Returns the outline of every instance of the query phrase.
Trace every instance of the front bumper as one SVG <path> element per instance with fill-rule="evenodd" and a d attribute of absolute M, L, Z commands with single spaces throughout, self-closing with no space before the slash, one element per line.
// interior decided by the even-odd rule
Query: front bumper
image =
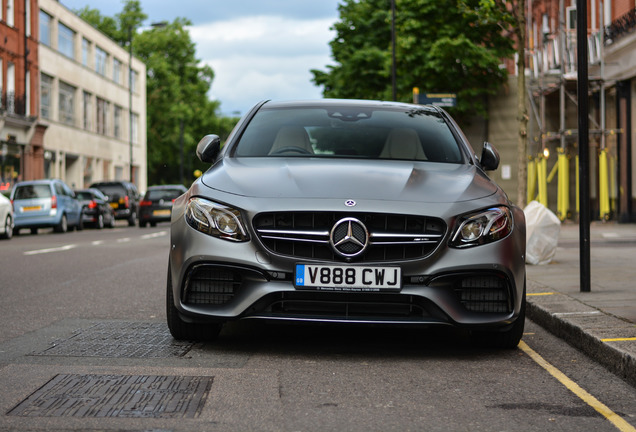
<path fill-rule="evenodd" d="M 172 245 L 170 256 L 171 284 L 176 307 L 185 322 L 214 322 L 253 318 L 275 320 L 423 325 L 450 325 L 458 327 L 484 328 L 506 326 L 514 322 L 520 311 L 525 285 L 525 231 L 516 229 L 505 239 L 489 244 L 462 250 L 446 247 L 447 238 L 432 255 L 424 259 L 390 263 L 402 268 L 402 288 L 395 292 L 334 292 L 314 290 L 297 290 L 293 283 L 293 269 L 298 260 L 274 255 L 265 250 L 256 238 L 244 243 L 232 243 L 203 234 L 189 227 L 182 218 L 172 219 Z"/>

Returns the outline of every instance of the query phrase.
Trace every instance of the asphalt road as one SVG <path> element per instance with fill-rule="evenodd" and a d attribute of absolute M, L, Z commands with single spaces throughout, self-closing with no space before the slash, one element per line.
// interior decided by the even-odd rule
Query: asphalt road
<path fill-rule="evenodd" d="M 172 341 L 165 324 L 165 279 L 169 241 L 169 225 L 145 229 L 120 225 L 116 229 L 87 230 L 60 235 L 43 231 L 37 235 L 24 234 L 9 241 L 0 241 L 0 430 L 206 431 L 249 430 L 282 431 L 527 431 L 577 430 L 594 431 L 636 430 L 636 389 L 528 320 L 521 348 L 514 350 L 492 350 L 473 345 L 468 335 L 449 331 L 266 324 L 254 321 L 228 324 L 215 344 L 197 344 Z"/>

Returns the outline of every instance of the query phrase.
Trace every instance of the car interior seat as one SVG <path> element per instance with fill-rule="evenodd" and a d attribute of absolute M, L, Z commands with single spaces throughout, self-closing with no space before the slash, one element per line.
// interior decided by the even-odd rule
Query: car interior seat
<path fill-rule="evenodd" d="M 286 148 L 293 148 L 295 147 L 301 149 L 308 154 L 314 154 L 313 148 L 305 128 L 298 126 L 283 126 L 278 132 L 274 140 L 272 147 L 269 152 L 270 155 L 280 151 Z"/>
<path fill-rule="evenodd" d="M 381 158 L 413 160 L 427 160 L 427 157 L 422 148 L 421 142 L 415 130 L 408 128 L 396 128 L 391 130 L 385 142 L 383 149 L 379 156 Z"/>

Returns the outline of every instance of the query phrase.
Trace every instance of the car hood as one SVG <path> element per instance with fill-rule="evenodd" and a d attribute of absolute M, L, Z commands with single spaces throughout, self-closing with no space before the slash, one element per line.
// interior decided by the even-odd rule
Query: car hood
<path fill-rule="evenodd" d="M 248 197 L 271 198 L 333 198 L 446 203 L 478 199 L 494 194 L 499 189 L 484 173 L 473 165 L 424 162 L 351 160 L 297 158 L 225 158 L 205 173 L 200 181 L 207 187 L 227 193 Z"/>

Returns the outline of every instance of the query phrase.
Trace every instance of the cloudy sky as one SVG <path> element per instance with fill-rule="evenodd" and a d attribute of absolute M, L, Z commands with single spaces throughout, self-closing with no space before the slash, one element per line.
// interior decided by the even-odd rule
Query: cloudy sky
<path fill-rule="evenodd" d="M 191 38 L 196 43 L 198 60 L 213 67 L 215 74 L 210 97 L 221 102 L 221 111 L 225 114 L 243 114 L 255 103 L 264 99 L 284 99 L 317 98 L 321 96 L 321 88 L 313 86 L 310 69 L 326 70 L 326 65 L 331 64 L 329 42 L 335 36 L 330 28 L 338 18 L 337 0 L 181 0 L 176 2 L 164 0 L 141 0 L 142 9 L 148 16 L 147 25 L 154 22 L 173 21 L 177 16 L 189 19 L 193 25 L 190 29 Z M 113 0 L 59 0 L 71 10 L 80 9 L 87 5 L 98 10 L 104 15 L 113 17 L 123 9 L 124 2 Z"/>

